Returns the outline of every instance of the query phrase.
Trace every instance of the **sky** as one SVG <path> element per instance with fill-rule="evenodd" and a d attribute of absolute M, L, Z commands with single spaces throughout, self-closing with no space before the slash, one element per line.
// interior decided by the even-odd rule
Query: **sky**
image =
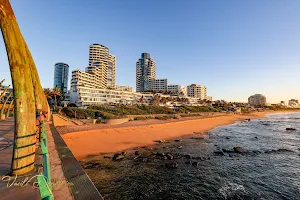
<path fill-rule="evenodd" d="M 175 84 L 188 85 L 194 83 L 206 86 L 208 94 L 215 100 L 219 99 L 246 102 L 248 97 L 256 93 L 265 94 L 268 102 L 273 103 L 293 98 L 300 99 L 300 0 L 226 0 L 154 0 L 150 1 L 130 0 L 84 0 L 42 0 L 10 0 L 20 28 L 35 61 L 43 88 L 53 87 L 54 64 L 58 62 L 64 62 L 70 65 L 69 75 L 74 70 L 79 69 L 84 70 L 88 63 L 88 49 L 90 44 L 97 43 L 107 46 L 112 54 L 117 56 L 117 85 L 131 85 L 135 90 L 135 68 L 136 62 L 143 52 L 149 52 L 157 65 L 157 78 L 167 78 L 169 84 Z M 10 73 L 4 44 L 1 36 L 0 47 L 0 79 L 6 78 L 6 83 L 10 83 Z"/>

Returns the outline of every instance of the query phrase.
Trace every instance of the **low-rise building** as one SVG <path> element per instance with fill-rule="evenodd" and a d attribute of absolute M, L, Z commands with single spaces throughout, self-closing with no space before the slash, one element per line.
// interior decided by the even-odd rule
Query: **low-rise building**
<path fill-rule="evenodd" d="M 196 84 L 192 84 L 188 86 L 187 87 L 187 92 L 189 97 L 191 97 L 198 98 L 202 100 L 206 99 L 207 95 L 207 91 L 206 87 L 201 85 Z"/>
<path fill-rule="evenodd" d="M 89 66 L 85 68 L 85 72 L 84 72 L 80 70 L 76 70 L 72 71 L 71 84 L 71 89 L 77 86 L 80 86 L 92 88 L 107 88 L 107 67 L 105 63 L 103 63 L 96 61 L 98 62 L 94 62 L 92 66 Z"/>
<path fill-rule="evenodd" d="M 167 79 L 155 79 L 150 81 L 150 86 L 151 90 L 158 91 L 167 91 L 168 89 Z"/>
<path fill-rule="evenodd" d="M 71 88 L 70 97 L 70 103 L 74 103 L 79 107 L 84 107 L 92 105 L 114 104 L 119 104 L 117 103 L 126 104 L 134 104 L 138 103 L 143 95 L 144 94 L 126 91 L 120 91 L 107 89 L 93 88 L 86 87 L 82 86 L 78 86 L 72 89 Z"/>
<path fill-rule="evenodd" d="M 293 99 L 289 100 L 289 104 L 288 102 L 289 107 L 298 108 L 299 106 L 299 101 L 295 99 Z"/>
<path fill-rule="evenodd" d="M 206 100 L 211 101 L 212 101 L 212 96 L 206 96 Z"/>
<path fill-rule="evenodd" d="M 248 102 L 250 105 L 259 106 L 265 106 L 266 104 L 266 97 L 264 95 L 260 94 L 256 94 L 254 95 L 253 95 L 248 98 Z"/>
<path fill-rule="evenodd" d="M 182 86 L 174 84 L 171 84 L 167 86 L 167 90 L 177 94 L 179 94 L 180 90 L 180 87 Z"/>
<path fill-rule="evenodd" d="M 172 84 L 168 85 L 168 91 L 170 91 L 181 96 L 185 96 L 186 98 L 187 94 L 187 87 L 185 86 L 183 86 L 175 84 Z"/>
<path fill-rule="evenodd" d="M 127 91 L 132 92 L 132 87 L 130 86 L 126 86 L 116 85 L 114 89 L 120 91 Z"/>

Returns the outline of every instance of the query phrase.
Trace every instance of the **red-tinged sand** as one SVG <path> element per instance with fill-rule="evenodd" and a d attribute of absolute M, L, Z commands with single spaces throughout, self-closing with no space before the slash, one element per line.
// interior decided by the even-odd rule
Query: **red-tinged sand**
<path fill-rule="evenodd" d="M 181 137 L 185 135 L 193 134 L 193 132 L 204 132 L 212 129 L 216 127 L 231 124 L 237 121 L 250 118 L 261 118 L 265 117 L 266 112 L 259 112 L 245 115 L 233 114 L 211 118 L 199 119 L 184 121 L 173 122 L 162 124 L 156 124 L 141 126 L 126 127 L 106 129 L 77 132 L 61 135 L 76 158 L 80 160 L 92 155 L 97 155 L 100 153 L 111 152 L 115 152 L 139 146 L 142 146 L 154 144 L 156 140 L 166 140 Z"/>

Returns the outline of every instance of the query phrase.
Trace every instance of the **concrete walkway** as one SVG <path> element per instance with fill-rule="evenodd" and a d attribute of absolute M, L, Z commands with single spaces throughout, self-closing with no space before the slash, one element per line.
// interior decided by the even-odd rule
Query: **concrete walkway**
<path fill-rule="evenodd" d="M 14 118 L 9 118 L 5 120 L 0 120 L 0 174 L 1 178 L 0 187 L 1 200 L 19 199 L 21 200 L 25 199 L 40 200 L 39 190 L 33 187 L 32 188 L 32 183 L 36 181 L 36 177 L 32 179 L 31 184 L 21 186 L 22 184 L 18 186 L 13 185 L 25 180 L 27 176 L 29 179 L 37 174 L 38 167 L 36 170 L 25 176 L 18 176 L 17 178 L 14 176 L 6 176 L 10 173 L 10 169 L 12 160 L 13 149 L 14 131 Z M 41 160 L 36 155 L 36 161 Z"/>
<path fill-rule="evenodd" d="M 63 126 L 70 126 L 74 125 L 72 126 L 77 126 L 75 123 L 70 120 L 67 120 L 62 118 L 58 115 L 56 114 L 51 115 L 53 116 L 53 121 L 56 127 Z"/>
<path fill-rule="evenodd" d="M 41 149 L 37 148 L 35 163 L 35 170 L 25 175 L 16 177 L 14 176 L 7 176 L 10 171 L 11 164 L 13 151 L 14 127 L 14 118 L 9 118 L 5 120 L 0 120 L 0 187 L 0 200 L 9 200 L 13 199 L 20 200 L 40 200 L 40 193 L 38 188 L 33 185 L 37 180 L 36 175 L 43 170 L 41 166 L 42 162 Z M 60 158 L 57 152 L 56 147 L 54 143 L 53 137 L 49 125 L 53 122 L 46 122 L 46 130 L 48 142 L 48 148 L 50 161 L 51 171 L 51 177 L 53 184 L 53 194 L 55 200 L 74 200 L 69 189 L 68 183 L 64 176 Z M 27 180 L 28 184 L 25 184 Z M 37 147 L 39 146 L 37 143 Z"/>
<path fill-rule="evenodd" d="M 0 120 L 0 175 L 5 175 L 8 173 L 9 173 L 10 168 L 12 159 L 12 147 L 14 135 L 14 120 L 13 118 L 9 118 L 5 120 Z"/>

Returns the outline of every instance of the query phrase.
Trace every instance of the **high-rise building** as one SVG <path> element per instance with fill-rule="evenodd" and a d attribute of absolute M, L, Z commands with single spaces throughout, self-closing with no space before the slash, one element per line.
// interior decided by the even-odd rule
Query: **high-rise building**
<path fill-rule="evenodd" d="M 168 87 L 167 83 L 167 79 L 153 79 L 155 80 L 151 80 L 150 83 L 151 86 L 150 89 L 156 91 L 167 91 Z"/>
<path fill-rule="evenodd" d="M 108 57 L 107 74 L 107 87 L 110 88 L 114 88 L 116 84 L 116 56 L 109 54 Z"/>
<path fill-rule="evenodd" d="M 65 63 L 60 63 L 62 62 L 55 64 L 54 75 L 54 84 L 53 86 L 54 88 L 57 87 L 61 90 L 62 96 L 63 96 L 67 93 L 68 83 L 69 65 Z"/>
<path fill-rule="evenodd" d="M 91 44 L 89 48 L 89 66 L 95 65 L 92 63 L 99 62 L 106 66 L 106 87 L 109 88 L 114 88 L 116 83 L 116 56 L 109 54 L 109 49 L 106 47 L 102 45 L 98 44 Z"/>
<path fill-rule="evenodd" d="M 248 103 L 251 105 L 261 106 L 265 106 L 266 104 L 266 97 L 261 94 L 257 94 L 250 96 L 248 99 Z"/>
<path fill-rule="evenodd" d="M 202 100 L 206 99 L 207 94 L 207 90 L 205 86 L 200 85 L 196 84 L 190 84 L 192 85 L 187 86 L 187 92 L 189 97 L 191 97 L 198 98 Z"/>
<path fill-rule="evenodd" d="M 149 53 L 143 53 L 142 52 L 141 57 L 136 63 L 136 92 L 143 92 L 151 90 L 152 86 L 151 85 L 151 81 L 156 79 L 156 65 L 155 61 L 151 58 Z"/>

